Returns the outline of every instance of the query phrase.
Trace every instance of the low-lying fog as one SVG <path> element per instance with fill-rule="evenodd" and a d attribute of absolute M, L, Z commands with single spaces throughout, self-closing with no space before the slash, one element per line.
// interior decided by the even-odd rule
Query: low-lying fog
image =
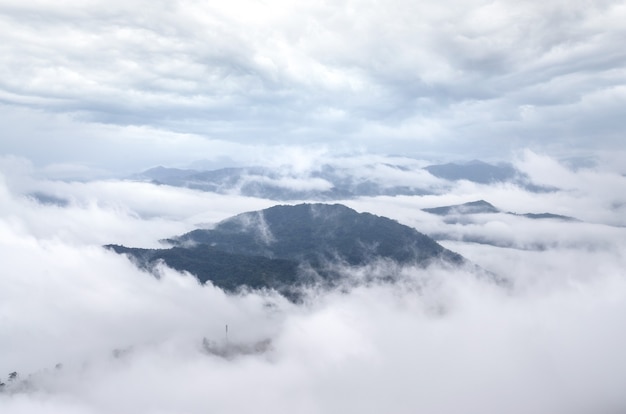
<path fill-rule="evenodd" d="M 359 198 L 339 201 L 357 210 L 386 216 L 440 238 L 443 245 L 512 283 L 501 286 L 462 270 L 407 268 L 398 284 L 374 283 L 340 291 L 312 292 L 305 304 L 294 304 L 269 291 L 230 295 L 210 285 L 200 286 L 192 276 L 163 268 L 159 279 L 134 267 L 126 258 L 100 247 L 108 242 L 138 247 L 158 247 L 158 240 L 216 222 L 241 212 L 266 208 L 278 202 L 230 194 L 224 195 L 130 181 L 61 182 L 38 179 L 28 161 L 5 157 L 0 164 L 0 382 L 0 406 L 5 413 L 235 413 L 240 412 L 357 413 L 613 413 L 626 411 L 626 274 L 626 179 L 621 172 L 597 167 L 574 170 L 547 157 L 527 151 L 515 164 L 539 185 L 558 187 L 560 191 L 533 193 L 512 184 L 481 185 L 464 181 L 453 183 L 438 195 Z M 465 222 L 451 222 L 420 209 L 481 200 L 489 201 L 503 213 L 473 215 Z M 534 220 L 506 213 L 558 213 L 581 221 Z M 229 345 L 242 352 L 211 352 Z M 433 177 L 426 185 L 441 186 Z M 367 269 L 354 269 L 354 278 Z"/>

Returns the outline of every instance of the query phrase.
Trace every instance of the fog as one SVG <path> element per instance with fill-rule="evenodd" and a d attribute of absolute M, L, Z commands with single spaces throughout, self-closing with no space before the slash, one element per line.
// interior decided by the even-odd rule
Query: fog
<path fill-rule="evenodd" d="M 426 184 L 446 189 L 435 195 L 361 198 L 341 201 L 356 210 L 387 216 L 441 239 L 441 243 L 510 283 L 500 284 L 465 269 L 404 267 L 396 284 L 366 278 L 370 274 L 386 274 L 386 265 L 343 270 L 353 282 L 338 290 L 307 290 L 303 303 L 295 304 L 270 291 L 228 294 L 210 284 L 203 286 L 192 276 L 161 267 L 157 276 L 139 270 L 126 258 L 100 247 L 108 242 L 138 247 L 158 247 L 158 240 L 215 223 L 234 214 L 274 206 L 275 201 L 118 180 L 60 181 L 43 178 L 26 159 L 3 158 L 0 164 L 0 257 L 4 269 L 0 277 L 0 381 L 6 384 L 0 395 L 0 407 L 6 413 L 234 413 L 238 412 L 365 413 L 614 413 L 626 410 L 623 386 L 626 382 L 626 278 L 625 177 L 608 162 L 577 170 L 544 155 L 523 151 L 514 162 L 538 184 L 559 187 L 558 191 L 535 193 L 511 184 L 480 185 L 464 181 L 444 183 L 419 171 Z M 420 209 L 485 199 L 504 212 L 472 215 L 466 222 L 454 223 Z M 209 352 L 207 341 L 218 346 L 269 343 L 266 348 L 222 356 Z M 549 212 L 573 217 L 581 221 L 535 220 L 507 213 Z M 395 183 L 407 181 L 407 176 L 383 168 L 358 171 Z M 51 203 L 32 195 L 39 193 L 55 197 Z M 474 242 L 470 238 L 482 238 L 492 244 Z M 10 372 L 18 372 L 18 379 L 8 380 Z M 361 162 L 348 167 L 361 169 Z"/>

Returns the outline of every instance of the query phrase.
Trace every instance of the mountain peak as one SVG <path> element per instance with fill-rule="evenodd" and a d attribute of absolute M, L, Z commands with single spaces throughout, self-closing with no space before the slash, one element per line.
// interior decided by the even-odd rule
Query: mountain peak
<path fill-rule="evenodd" d="M 223 221 L 212 230 L 196 230 L 173 239 L 174 244 L 181 245 L 192 243 L 207 244 L 228 252 L 316 262 L 338 258 L 352 265 L 364 264 L 373 258 L 388 258 L 404 263 L 419 262 L 442 254 L 448 258 L 447 250 L 425 235 L 416 230 L 385 217 L 381 217 L 368 213 L 359 213 L 343 204 L 319 204 L 278 205 L 265 210 L 243 213 Z"/>
<path fill-rule="evenodd" d="M 452 205 L 432 208 L 427 208 L 422 210 L 433 214 L 441 215 L 458 214 L 474 214 L 497 213 L 501 211 L 488 202 L 482 199 L 480 200 L 474 201 L 456 205 Z"/>
<path fill-rule="evenodd" d="M 168 249 L 134 249 L 121 246 L 108 246 L 119 253 L 125 253 L 135 258 L 142 266 L 149 267 L 161 260 L 177 270 L 185 270 L 194 274 L 203 282 L 210 280 L 217 285 L 231 290 L 246 285 L 252 287 L 292 288 L 303 281 L 303 270 L 310 278 L 311 272 L 330 283 L 340 275 L 337 266 L 363 266 L 374 261 L 383 260 L 403 265 L 426 266 L 437 261 L 459 266 L 466 262 L 461 256 L 444 248 L 431 238 L 410 227 L 401 224 L 391 219 L 367 213 L 360 213 L 342 204 L 300 204 L 296 205 L 278 205 L 262 210 L 243 213 L 222 221 L 212 229 L 199 229 L 168 240 L 174 246 Z"/>

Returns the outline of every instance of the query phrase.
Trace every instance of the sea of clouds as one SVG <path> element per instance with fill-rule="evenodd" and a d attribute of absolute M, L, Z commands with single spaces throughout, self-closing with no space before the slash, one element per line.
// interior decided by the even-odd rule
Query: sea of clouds
<path fill-rule="evenodd" d="M 224 195 L 122 180 L 60 181 L 43 179 L 27 160 L 5 156 L 0 164 L 0 380 L 6 384 L 0 394 L 0 408 L 6 413 L 234 413 L 238 412 L 363 413 L 614 413 L 626 410 L 623 386 L 626 382 L 626 219 L 626 177 L 611 164 L 575 169 L 546 156 L 526 151 L 514 163 L 537 184 L 560 188 L 559 192 L 533 193 L 512 184 L 481 185 L 464 181 L 448 183 L 445 192 L 427 196 L 369 197 L 342 201 L 351 208 L 393 218 L 428 234 L 439 234 L 442 244 L 511 283 L 499 284 L 464 269 L 406 267 L 398 284 L 373 281 L 334 291 L 310 291 L 304 303 L 294 304 L 272 292 L 228 294 L 210 284 L 201 286 L 193 276 L 161 267 L 158 278 L 139 270 L 126 258 L 100 247 L 108 242 L 138 247 L 158 247 L 158 240 L 216 222 L 238 213 L 269 207 L 277 202 L 232 194 Z M 503 213 L 474 215 L 467 223 L 451 223 L 420 209 L 478 200 L 485 199 L 503 211 L 564 214 L 581 221 L 533 220 Z M 218 346 L 236 345 L 252 351 L 221 355 L 206 348 L 207 341 Z M 465 242 L 463 236 L 479 236 L 493 244 Z M 365 269 L 355 269 L 353 277 L 357 280 Z M 431 176 L 433 186 L 442 184 Z"/>

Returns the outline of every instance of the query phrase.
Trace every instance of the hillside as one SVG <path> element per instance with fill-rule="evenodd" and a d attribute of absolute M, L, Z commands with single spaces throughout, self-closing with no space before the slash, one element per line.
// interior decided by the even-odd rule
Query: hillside
<path fill-rule="evenodd" d="M 287 293 L 295 286 L 315 280 L 331 283 L 340 276 L 335 265 L 350 266 L 361 266 L 379 260 L 393 261 L 398 264 L 426 266 L 439 260 L 450 265 L 461 265 L 466 261 L 459 255 L 444 248 L 428 236 L 388 218 L 357 212 L 343 205 L 311 204 L 302 204 L 294 206 L 280 205 L 260 211 L 244 213 L 220 222 L 214 229 L 199 229 L 166 241 L 174 247 L 163 249 L 138 249 L 115 245 L 108 245 L 113 251 L 130 255 L 140 266 L 149 268 L 161 260 L 174 269 L 192 272 L 202 282 L 209 281 L 227 290 L 234 290 L 243 286 L 254 288 L 274 288 Z"/>
<path fill-rule="evenodd" d="M 478 200 L 461 204 L 422 209 L 424 211 L 433 214 L 443 216 L 459 216 L 477 214 L 483 214 L 502 213 L 536 220 L 545 219 L 564 221 L 580 221 L 573 217 L 550 213 L 549 212 L 537 213 L 524 213 L 506 212 L 501 210 L 484 200 Z"/>

